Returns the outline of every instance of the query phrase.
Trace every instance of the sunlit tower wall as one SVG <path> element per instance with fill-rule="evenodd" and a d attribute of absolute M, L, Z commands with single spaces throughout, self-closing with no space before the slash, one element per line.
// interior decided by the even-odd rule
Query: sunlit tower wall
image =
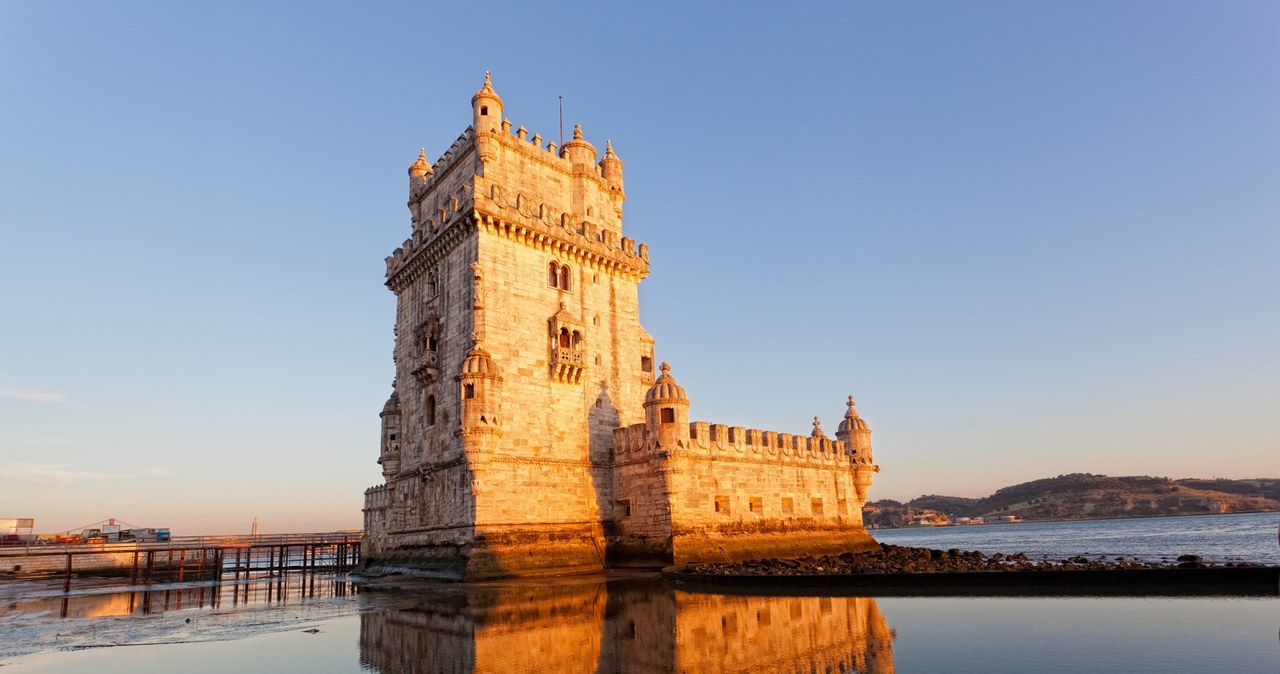
<path fill-rule="evenodd" d="M 471 101 L 472 124 L 438 160 L 429 164 L 424 150 L 408 171 L 411 235 L 387 260 L 387 285 L 397 297 L 394 390 L 383 411 L 381 461 L 385 483 L 365 491 L 366 562 L 373 567 L 402 567 L 450 577 L 480 578 L 516 574 L 601 569 L 617 507 L 611 470 L 613 429 L 642 421 L 644 393 L 653 382 L 653 340 L 638 322 L 638 283 L 648 275 L 648 249 L 622 234 L 623 165 L 609 143 L 602 158 L 578 127 L 563 148 L 505 119 L 503 102 L 487 77 Z"/>

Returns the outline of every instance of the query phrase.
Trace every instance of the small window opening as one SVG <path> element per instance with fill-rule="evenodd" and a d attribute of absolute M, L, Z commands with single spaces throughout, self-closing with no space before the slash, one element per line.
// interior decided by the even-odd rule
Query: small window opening
<path fill-rule="evenodd" d="M 668 423 L 675 423 L 675 419 L 674 408 L 661 408 L 660 415 L 661 423 L 667 424 Z"/>
<path fill-rule="evenodd" d="M 728 496 L 716 496 L 714 500 L 714 511 L 719 514 L 728 515 L 730 514 L 730 501 Z"/>
<path fill-rule="evenodd" d="M 554 262 L 550 262 L 548 268 L 548 284 L 553 287 L 558 287 L 559 271 L 559 265 Z"/>
<path fill-rule="evenodd" d="M 475 395 L 475 388 L 474 384 L 469 383 L 464 385 L 464 395 L 465 399 L 474 399 Z"/>
<path fill-rule="evenodd" d="M 438 336 L 433 332 L 428 334 L 427 341 L 427 349 L 431 352 L 436 352 L 438 349 Z"/>
<path fill-rule="evenodd" d="M 763 515 L 763 501 L 761 497 L 751 497 L 749 500 L 749 509 L 751 513 L 758 515 Z"/>
<path fill-rule="evenodd" d="M 631 503 L 629 499 L 623 499 L 617 501 L 618 505 L 623 517 L 630 517 L 632 513 Z"/>
<path fill-rule="evenodd" d="M 781 509 L 784 514 L 794 514 L 794 503 L 793 498 L 789 497 L 783 497 L 781 500 Z"/>
<path fill-rule="evenodd" d="M 480 114 L 483 116 L 487 116 L 487 106 L 482 106 L 481 109 Z"/>
<path fill-rule="evenodd" d="M 811 498 L 811 511 L 814 516 L 823 516 L 823 500 L 820 498 Z"/>
<path fill-rule="evenodd" d="M 434 396 L 428 396 L 426 403 L 425 410 L 426 422 L 428 426 L 433 426 L 436 421 L 436 401 Z"/>
<path fill-rule="evenodd" d="M 643 372 L 653 372 L 653 359 L 649 356 L 641 356 L 641 368 Z"/>
<path fill-rule="evenodd" d="M 389 434 L 389 441 L 395 441 L 396 439 L 396 434 L 392 433 L 393 434 Z"/>

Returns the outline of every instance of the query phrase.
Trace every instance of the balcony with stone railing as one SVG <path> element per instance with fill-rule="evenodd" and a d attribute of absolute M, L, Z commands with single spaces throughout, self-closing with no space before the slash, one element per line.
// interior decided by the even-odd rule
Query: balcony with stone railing
<path fill-rule="evenodd" d="M 585 356 L 583 352 L 571 347 L 554 347 L 552 354 L 552 375 L 558 381 L 566 383 L 577 383 L 582 375 L 585 363 Z"/>

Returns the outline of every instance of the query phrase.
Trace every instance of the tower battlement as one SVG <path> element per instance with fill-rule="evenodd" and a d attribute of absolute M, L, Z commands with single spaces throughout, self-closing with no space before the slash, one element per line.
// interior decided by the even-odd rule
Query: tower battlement
<path fill-rule="evenodd" d="M 781 463 L 814 464 L 831 467 L 854 467 L 871 465 L 870 457 L 859 456 L 858 450 L 850 450 L 846 442 L 829 438 L 769 431 L 697 421 L 688 424 L 689 439 L 675 447 L 661 446 L 655 433 L 644 423 L 634 424 L 628 427 L 615 429 L 614 449 L 617 460 L 629 460 L 641 454 L 674 451 L 707 458 L 768 460 Z"/>
<path fill-rule="evenodd" d="M 409 283 L 419 266 L 414 261 L 440 241 L 449 244 L 447 233 L 455 227 L 481 227 L 534 246 L 577 258 L 591 267 L 643 279 L 648 273 L 648 246 L 622 235 L 623 165 L 608 142 L 604 156 L 598 159 L 595 147 L 584 139 L 581 127 L 575 124 L 573 138 L 560 147 L 550 140 L 543 147 L 540 133 L 530 137 L 523 126 L 512 132 L 509 118 L 495 125 L 486 118 L 501 112 L 501 102 L 488 80 L 472 101 L 477 126 L 468 127 L 439 159 L 428 165 L 424 149 L 409 169 L 409 202 L 412 234 L 385 261 L 388 286 Z"/>

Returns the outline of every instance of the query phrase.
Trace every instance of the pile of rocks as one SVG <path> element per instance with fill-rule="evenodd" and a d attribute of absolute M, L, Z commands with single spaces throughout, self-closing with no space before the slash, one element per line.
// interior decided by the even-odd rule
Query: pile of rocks
<path fill-rule="evenodd" d="M 838 575 L 906 573 L 982 572 L 1143 569 L 1148 568 L 1207 568 L 1216 564 L 1206 564 L 1200 556 L 1184 555 L 1171 563 L 1127 560 L 1123 557 L 1091 559 L 1079 556 L 1062 559 L 1031 560 L 1025 553 L 986 555 L 980 551 L 941 550 L 880 544 L 879 549 L 858 553 L 846 552 L 838 555 L 808 556 L 792 559 L 773 558 L 734 563 L 709 563 L 685 566 L 678 570 L 683 573 L 722 575 Z M 1249 566 L 1247 562 L 1229 563 L 1224 566 Z"/>

